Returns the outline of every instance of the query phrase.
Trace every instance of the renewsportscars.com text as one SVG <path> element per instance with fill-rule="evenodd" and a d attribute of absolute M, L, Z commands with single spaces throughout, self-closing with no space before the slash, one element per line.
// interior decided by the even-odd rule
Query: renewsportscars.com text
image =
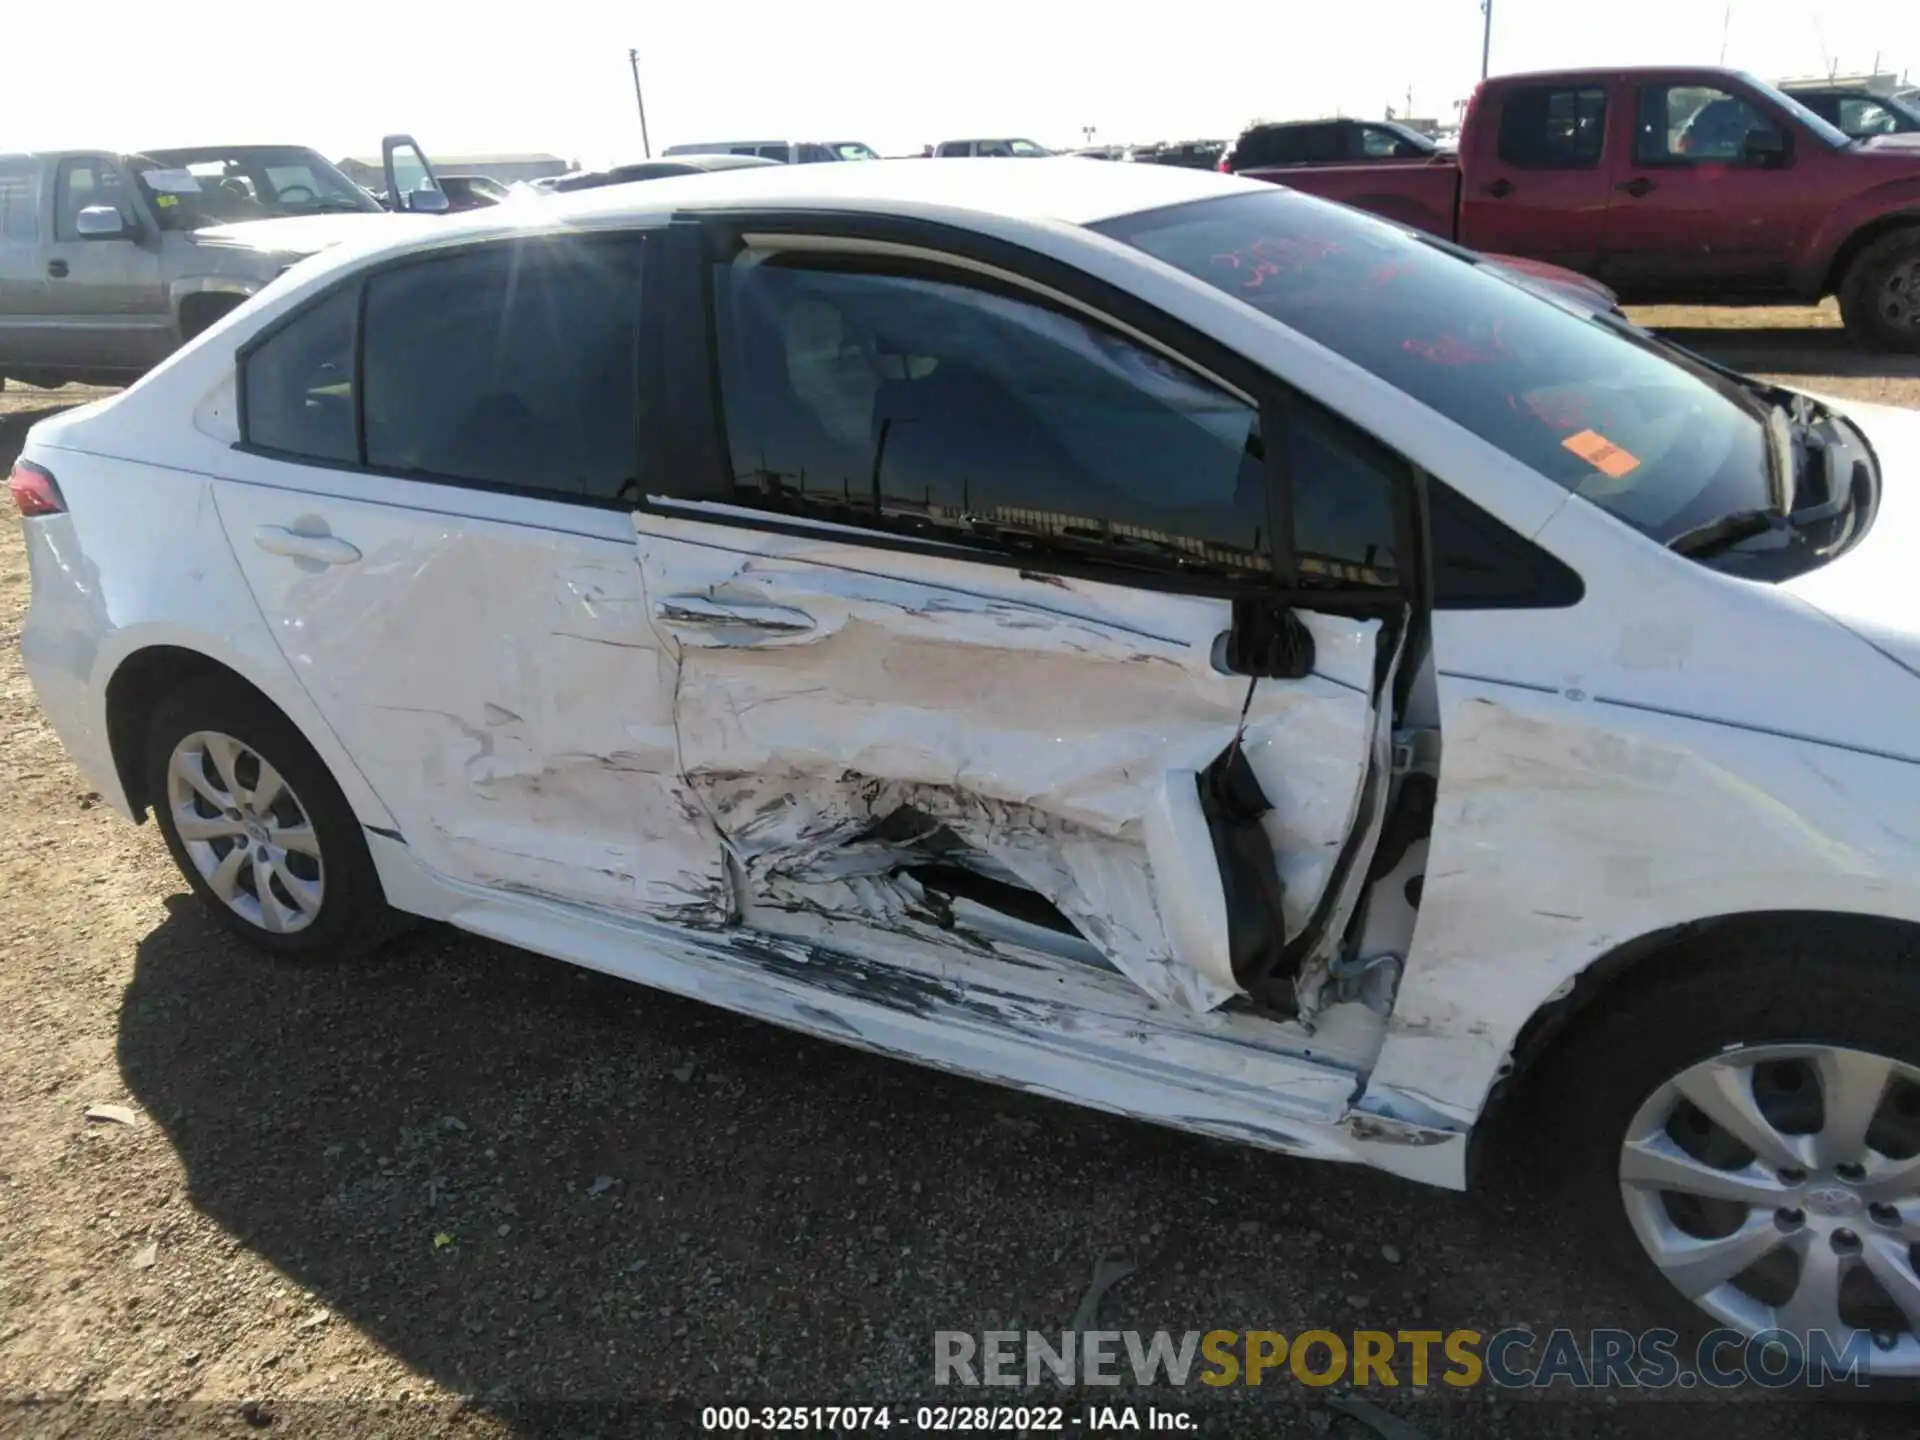
<path fill-rule="evenodd" d="M 1526 1388 L 1566 1385 L 1578 1389 L 1731 1388 L 1749 1383 L 1770 1387 L 1866 1386 L 1872 1375 L 1873 1341 L 1860 1331 L 1837 1340 L 1823 1332 L 1767 1331 L 1751 1338 L 1729 1328 L 1712 1331 L 1688 1351 L 1674 1330 L 1597 1329 L 1585 1334 L 1560 1327 L 1540 1334 L 1525 1326 L 1484 1334 L 1475 1330 L 1235 1331 L 934 1332 L 934 1383 L 943 1386 L 1098 1386 L 1170 1384 L 1218 1387 L 1275 1384 L 1368 1387 L 1428 1386 Z"/>

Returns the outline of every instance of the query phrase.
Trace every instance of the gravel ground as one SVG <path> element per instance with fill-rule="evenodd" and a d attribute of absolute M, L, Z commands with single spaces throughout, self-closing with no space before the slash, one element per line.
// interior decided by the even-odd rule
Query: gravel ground
<path fill-rule="evenodd" d="M 828 1045 L 431 927 L 361 964 L 311 969 L 263 962 L 201 916 L 151 827 L 131 829 L 99 804 L 40 717 L 16 651 L 28 588 L 17 530 L 0 528 L 0 1330 L 0 1434 L 616 1434 L 690 1429 L 693 1403 L 898 1403 L 935 1398 L 929 1383 L 934 1329 L 1064 1328 L 1103 1257 L 1138 1267 L 1101 1302 L 1102 1325 L 1139 1330 L 1574 1327 L 1628 1324 L 1641 1312 L 1615 1276 L 1593 1269 L 1552 1208 L 1519 1192 L 1469 1200 L 1341 1167 L 1314 1166 L 1102 1117 Z M 1735 1435 L 1747 1437 L 1912 1435 L 1913 1421 L 1892 1405 L 1586 1400 L 1399 1392 L 1372 1395 L 1424 1435 Z M 1664 312 L 1654 317 L 1702 348 L 1810 388 L 1920 407 L 1920 363 L 1864 362 L 1836 345 L 1825 314 Z M 1364 1436 L 1374 1431 L 1298 1387 L 1266 1387 L 1203 1410 L 1206 1433 Z M 0 460 L 10 459 L 29 420 L 77 394 L 0 391 Z M 131 1123 L 86 1118 L 100 1104 L 123 1106 Z M 1192 1408 L 1195 1396 L 1160 1392 L 1162 1407 Z"/>

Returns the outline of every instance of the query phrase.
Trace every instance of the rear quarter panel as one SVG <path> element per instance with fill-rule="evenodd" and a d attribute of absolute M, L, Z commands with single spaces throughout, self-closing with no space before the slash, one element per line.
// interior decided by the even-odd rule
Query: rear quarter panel
<path fill-rule="evenodd" d="M 203 475 L 63 448 L 58 424 L 32 431 L 24 455 L 53 473 L 68 504 L 68 514 L 26 521 L 33 598 L 21 638 L 22 654 L 43 709 L 90 784 L 125 814 L 131 812 L 115 768 L 108 739 L 106 694 L 114 672 L 130 655 L 152 646 L 175 646 L 197 652 L 232 669 L 262 691 L 297 726 L 322 757 L 362 823 L 390 828 L 393 821 L 293 677 L 251 594 L 215 510 L 210 480 Z M 90 423 L 112 422 L 111 403 L 86 409 Z"/>

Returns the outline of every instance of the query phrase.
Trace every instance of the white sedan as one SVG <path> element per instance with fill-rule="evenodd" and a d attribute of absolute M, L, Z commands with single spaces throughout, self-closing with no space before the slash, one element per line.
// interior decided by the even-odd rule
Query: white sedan
<path fill-rule="evenodd" d="M 451 224 L 308 260 L 124 394 L 36 425 L 10 483 L 24 513 L 34 592 L 22 649 L 45 710 L 88 779 L 134 820 L 152 811 L 186 879 L 227 925 L 276 955 L 338 956 L 415 915 L 847 1043 L 1178 1127 L 1462 1188 L 1489 1123 L 1532 1095 L 1532 1151 L 1559 1164 L 1571 1212 L 1694 1322 L 1869 1340 L 1876 1373 L 1920 1375 L 1920 612 L 1920 416 L 1804 398 L 1724 372 L 1421 235 L 1275 187 L 1191 170 L 1062 162 L 786 167 L 668 179 Z"/>

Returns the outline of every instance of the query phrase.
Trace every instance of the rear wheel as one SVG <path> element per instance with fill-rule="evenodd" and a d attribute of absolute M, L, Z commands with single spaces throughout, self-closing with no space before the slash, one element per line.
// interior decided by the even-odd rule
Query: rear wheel
<path fill-rule="evenodd" d="M 1920 228 L 1898 230 L 1875 241 L 1856 257 L 1843 280 L 1839 297 L 1843 322 L 1854 343 L 1870 349 L 1920 353 Z"/>
<path fill-rule="evenodd" d="M 1641 991 L 1579 1032 L 1559 1061 L 1548 1102 L 1565 1142 L 1567 1201 L 1584 1214 L 1608 1253 L 1684 1332 L 1728 1326 L 1750 1336 L 1784 1330 L 1808 1345 L 1810 1332 L 1822 1332 L 1837 1355 L 1863 1344 L 1874 1377 L 1920 1379 L 1920 974 L 1913 955 L 1874 954 L 1815 936 L 1746 944 L 1739 958 L 1689 956 L 1687 972 Z"/>
<path fill-rule="evenodd" d="M 288 956 L 337 958 L 371 947 L 395 928 L 358 823 L 322 761 L 288 720 L 249 687 L 217 676 L 187 683 L 160 702 L 150 723 L 145 760 L 146 789 L 171 854 L 194 891 L 224 925 L 262 948 Z"/>

